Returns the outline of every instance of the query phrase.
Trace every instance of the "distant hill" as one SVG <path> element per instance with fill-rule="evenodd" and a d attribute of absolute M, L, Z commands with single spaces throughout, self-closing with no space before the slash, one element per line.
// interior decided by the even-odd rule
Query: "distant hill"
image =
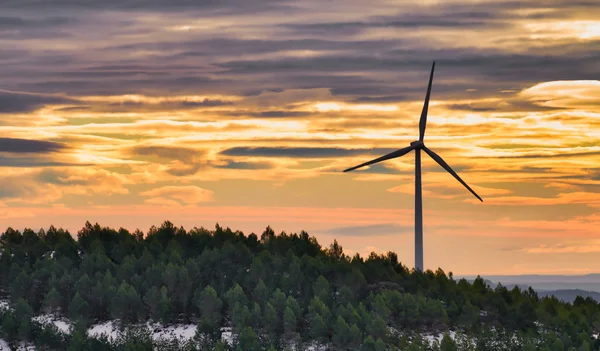
<path fill-rule="evenodd" d="M 482 275 L 483 278 L 494 283 L 501 283 L 506 286 L 510 285 L 529 286 L 537 290 L 568 290 L 577 289 L 596 292 L 600 293 L 600 274 L 594 273 L 595 274 L 577 275 L 491 275 Z M 468 280 L 472 281 L 476 277 L 470 276 L 463 276 Z"/>
<path fill-rule="evenodd" d="M 596 292 L 592 292 L 578 289 L 564 289 L 566 290 L 543 291 L 538 291 L 538 297 L 554 296 L 563 302 L 567 302 L 571 303 L 575 300 L 577 296 L 581 296 L 585 298 L 589 297 L 595 300 L 600 302 L 600 293 Z"/>
<path fill-rule="evenodd" d="M 489 287 L 496 288 L 500 283 L 509 290 L 517 286 L 523 291 L 531 287 L 537 292 L 539 297 L 554 296 L 564 302 L 572 303 L 577 296 L 588 297 L 600 302 L 600 274 L 588 274 L 586 275 L 571 276 L 565 275 L 524 275 L 502 276 L 484 276 L 484 281 Z M 472 283 L 476 277 L 464 277 Z"/>

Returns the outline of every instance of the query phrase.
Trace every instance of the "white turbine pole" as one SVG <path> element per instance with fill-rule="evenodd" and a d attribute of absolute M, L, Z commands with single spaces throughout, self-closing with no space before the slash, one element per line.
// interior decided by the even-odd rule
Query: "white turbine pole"
<path fill-rule="evenodd" d="M 415 207 L 414 211 L 415 215 L 415 270 L 424 271 L 423 256 L 423 234 L 422 201 L 421 167 L 420 149 L 415 149 Z"/>

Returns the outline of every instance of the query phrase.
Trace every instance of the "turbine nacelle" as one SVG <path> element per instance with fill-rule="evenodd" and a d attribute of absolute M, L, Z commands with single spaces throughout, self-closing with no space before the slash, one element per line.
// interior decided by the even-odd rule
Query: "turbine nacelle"
<path fill-rule="evenodd" d="M 423 149 L 425 146 L 422 140 L 417 140 L 410 143 L 410 144 L 413 149 Z"/>

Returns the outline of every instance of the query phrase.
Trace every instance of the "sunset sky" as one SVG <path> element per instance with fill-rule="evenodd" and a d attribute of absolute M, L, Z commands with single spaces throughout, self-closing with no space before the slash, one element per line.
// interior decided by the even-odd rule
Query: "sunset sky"
<path fill-rule="evenodd" d="M 167 220 L 183 228 L 225 226 L 259 235 L 268 224 L 277 232 L 310 232 L 326 247 L 336 238 L 347 254 L 396 251 L 404 265 L 414 267 L 414 153 L 350 174 L 342 170 L 403 147 L 418 138 L 418 121 L 433 60 L 436 64 L 425 143 L 446 160 L 485 201 L 481 203 L 429 158 L 423 156 L 423 184 L 425 267 L 463 274 L 579 273 L 600 272 L 600 8 L 595 1 L 548 0 L 531 2 L 466 1 L 248 0 L 204 1 L 128 1 L 8 0 L 0 4 L 0 229 L 48 228 L 52 224 L 75 233 L 88 221 L 106 226 L 146 230 Z"/>

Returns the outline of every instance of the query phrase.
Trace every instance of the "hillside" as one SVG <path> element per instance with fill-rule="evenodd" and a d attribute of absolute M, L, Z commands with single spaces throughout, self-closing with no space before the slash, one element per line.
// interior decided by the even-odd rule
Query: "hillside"
<path fill-rule="evenodd" d="M 591 298 L 596 301 L 600 301 L 600 293 L 591 291 L 587 291 L 578 289 L 564 289 L 560 290 L 538 291 L 538 295 L 542 297 L 547 296 L 554 296 L 558 299 L 565 302 L 573 303 L 578 297 L 587 298 Z"/>
<path fill-rule="evenodd" d="M 494 286 L 499 283 L 505 286 L 513 286 L 517 285 L 521 287 L 527 287 L 531 286 L 535 291 L 568 290 L 577 289 L 592 292 L 596 292 L 600 293 L 600 274 L 587 274 L 585 275 L 526 275 L 486 276 L 486 280 L 490 281 L 490 285 Z M 475 277 L 464 276 L 466 279 L 472 281 Z"/>
<path fill-rule="evenodd" d="M 164 349 L 207 350 L 451 350 L 466 349 L 489 350 L 591 350 L 600 348 L 600 342 L 591 336 L 600 319 L 600 307 L 594 299 L 577 299 L 574 304 L 566 304 L 555 298 L 541 298 L 532 290 L 508 289 L 502 286 L 492 289 L 479 277 L 470 283 L 442 270 L 419 272 L 402 265 L 394 253 L 372 254 L 367 258 L 346 256 L 336 241 L 326 249 L 305 232 L 278 235 L 269 227 L 260 235 L 242 233 L 218 226 L 213 230 L 194 228 L 188 231 L 165 221 L 160 227 L 152 227 L 145 235 L 140 231 L 117 230 L 87 223 L 74 237 L 66 231 L 52 227 L 37 232 L 27 229 L 21 232 L 9 228 L 0 237 L 0 284 L 6 303 L 0 306 L 2 339 L 8 344 L 55 350 L 136 350 Z"/>

